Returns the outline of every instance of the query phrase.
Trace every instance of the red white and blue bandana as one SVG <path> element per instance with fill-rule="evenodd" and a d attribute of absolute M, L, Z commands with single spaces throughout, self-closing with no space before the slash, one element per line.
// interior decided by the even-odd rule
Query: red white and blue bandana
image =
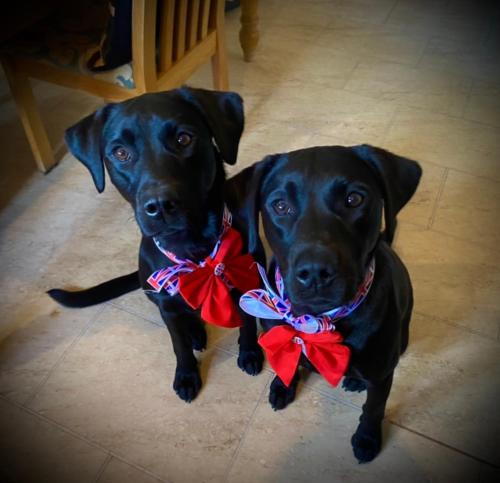
<path fill-rule="evenodd" d="M 374 257 L 370 262 L 365 278 L 353 300 L 347 304 L 330 310 L 317 316 L 308 314 L 297 316 L 293 315 L 290 301 L 285 292 L 283 280 L 278 266 L 275 272 L 275 279 L 277 292 L 270 286 L 264 267 L 258 266 L 260 275 L 265 285 L 265 289 L 252 290 L 244 294 L 240 299 L 240 307 L 249 314 L 261 318 L 282 320 L 287 324 L 274 327 L 259 337 L 259 343 L 265 351 L 270 364 L 283 382 L 288 386 L 291 382 L 298 366 L 301 354 L 305 355 L 318 371 L 331 385 L 336 386 L 346 371 L 350 357 L 350 350 L 346 345 L 342 344 L 343 338 L 335 329 L 335 322 L 349 315 L 363 302 L 369 291 L 373 281 L 375 269 L 375 262 Z"/>
<path fill-rule="evenodd" d="M 250 254 L 242 254 L 243 244 L 241 236 L 238 231 L 231 227 L 232 221 L 231 213 L 225 206 L 223 218 L 223 227 L 218 241 L 211 254 L 205 260 L 194 262 L 188 259 L 181 259 L 171 252 L 163 249 L 155 239 L 156 246 L 174 264 L 156 271 L 146 280 L 154 292 L 159 293 L 164 288 L 171 297 L 179 293 L 189 305 L 195 309 L 201 308 L 201 316 L 206 322 L 225 327 L 240 327 L 242 323 L 241 318 L 230 294 L 232 287 L 244 292 L 254 289 L 259 286 L 259 278 L 255 261 Z"/>

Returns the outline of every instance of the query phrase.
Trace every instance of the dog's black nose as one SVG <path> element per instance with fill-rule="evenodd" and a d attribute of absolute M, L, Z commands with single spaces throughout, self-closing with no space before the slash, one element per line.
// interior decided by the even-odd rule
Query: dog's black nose
<path fill-rule="evenodd" d="M 306 288 L 310 288 L 314 286 L 317 288 L 325 288 L 331 284 L 335 277 L 335 272 L 333 266 L 325 261 L 321 262 L 315 261 L 317 262 L 304 262 L 295 268 L 295 276 L 299 283 Z"/>
<path fill-rule="evenodd" d="M 177 203 L 171 199 L 152 198 L 144 203 L 144 210 L 147 215 L 151 217 L 157 217 L 162 214 L 168 216 L 173 215 L 177 208 Z"/>

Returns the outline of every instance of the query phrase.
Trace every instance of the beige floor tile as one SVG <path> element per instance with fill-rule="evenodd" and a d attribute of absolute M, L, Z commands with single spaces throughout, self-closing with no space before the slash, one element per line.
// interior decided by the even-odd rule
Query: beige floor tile
<path fill-rule="evenodd" d="M 402 0 L 397 3 L 390 13 L 385 23 L 387 27 L 396 28 L 407 35 L 417 35 L 439 37 L 455 42 L 472 42 L 482 40 L 489 29 L 491 20 L 491 14 L 494 9 L 494 2 L 483 3 L 482 8 L 476 8 L 471 2 L 440 0 Z"/>
<path fill-rule="evenodd" d="M 472 40 L 464 39 L 443 38 L 441 35 L 430 39 L 419 63 L 419 67 L 430 69 L 442 70 L 451 76 L 454 75 L 471 77 L 475 79 L 500 82 L 500 64 L 498 61 L 497 49 L 486 48 L 484 41 L 480 37 Z"/>
<path fill-rule="evenodd" d="M 384 140 L 384 147 L 397 153 L 443 166 L 465 171 L 474 174 L 500 180 L 499 160 L 500 148 L 498 141 L 500 134 L 500 128 L 493 127 L 429 112 L 424 110 L 408 108 L 401 108 L 396 114 Z"/>
<path fill-rule="evenodd" d="M 477 81 L 474 85 L 463 116 L 467 119 L 500 127 L 500 83 L 493 83 L 482 81 Z"/>
<path fill-rule="evenodd" d="M 201 355 L 201 369 L 204 386 L 198 398 L 189 405 L 180 400 L 171 389 L 175 366 L 175 361 L 167 331 L 115 308 L 108 308 L 57 368 L 32 404 L 34 409 L 112 450 L 122 457 L 170 481 L 191 481 L 202 478 L 206 481 L 219 481 L 239 442 L 259 397 L 269 378 L 267 373 L 254 377 L 246 375 L 237 367 L 235 357 L 219 351 L 207 351 Z"/>
<path fill-rule="evenodd" d="M 356 428 L 358 416 L 357 411 L 329 400 L 313 391 L 305 391 L 284 411 L 274 412 L 266 401 L 261 402 L 255 415 L 254 421 L 244 440 L 228 478 L 228 482 L 301 482 L 306 481 L 329 482 L 336 481 L 351 482 L 376 482 L 390 479 L 400 482 L 416 482 L 433 481 L 445 483 L 452 481 L 468 483 L 478 475 L 479 464 L 473 460 L 390 424 L 386 424 L 385 441 L 381 454 L 369 465 L 357 465 L 351 450 L 350 437 Z"/>
<path fill-rule="evenodd" d="M 379 144 L 389 125 L 396 108 L 393 104 L 337 89 L 331 89 L 311 84 L 302 88 L 284 88 L 276 91 L 261 108 L 258 113 L 261 117 L 261 126 L 266 126 L 264 119 L 267 119 L 267 128 L 269 132 L 269 124 L 274 125 L 277 120 L 299 128 L 302 136 L 309 134 L 310 138 L 306 145 L 348 145 L 364 143 Z M 297 143 L 295 137 L 289 140 L 294 148 Z"/>
<path fill-rule="evenodd" d="M 156 483 L 163 481 L 122 461 L 115 458 L 112 458 L 97 481 L 100 483 Z"/>
<path fill-rule="evenodd" d="M 396 250 L 408 268 L 413 283 L 415 302 L 415 311 L 426 316 L 445 320 L 493 339 L 497 338 L 500 322 L 500 306 L 497 294 L 500 290 L 500 273 L 498 269 L 497 253 L 484 248 L 478 249 L 477 244 L 459 240 L 454 237 L 401 223 L 395 243 Z"/>
<path fill-rule="evenodd" d="M 444 178 L 445 168 L 421 161 L 419 161 L 423 171 L 421 180 L 417 190 L 407 206 L 405 206 L 398 216 L 398 220 L 426 227 L 430 223 L 441 186 Z"/>
<path fill-rule="evenodd" d="M 477 250 L 487 247 L 498 252 L 500 245 L 500 224 L 491 221 L 496 219 L 500 209 L 500 182 L 474 176 L 452 170 L 448 172 L 442 194 L 437 207 L 435 219 L 431 228 L 478 244 Z"/>
<path fill-rule="evenodd" d="M 500 418 L 497 409 L 500 392 L 500 370 L 499 343 L 449 325 L 427 316 L 416 315 L 412 321 L 408 352 L 401 359 L 389 401 L 387 417 L 410 429 L 496 465 L 500 465 Z"/>
<path fill-rule="evenodd" d="M 390 62 L 383 62 L 367 61 L 359 64 L 355 69 L 345 87 L 346 90 L 354 92 L 371 97 L 388 101 L 394 101 L 402 105 L 413 107 L 422 108 L 432 112 L 438 112 L 460 116 L 462 115 L 471 87 L 471 79 L 450 77 L 441 71 L 426 70 Z"/>
<path fill-rule="evenodd" d="M 358 28 L 348 29 L 326 29 L 318 36 L 316 43 L 326 48 L 331 48 L 336 54 L 348 55 L 354 58 L 364 60 L 375 59 L 403 64 L 416 65 L 423 55 L 426 44 L 426 39 L 419 36 L 409 36 L 389 30 L 383 30 L 379 28 L 370 29 L 364 25 Z"/>
<path fill-rule="evenodd" d="M 107 456 L 105 452 L 40 419 L 35 416 L 0 399 L 0 481 L 7 483 L 34 483 L 77 482 L 87 483 L 93 481 Z"/>
<path fill-rule="evenodd" d="M 140 289 L 134 292 L 114 300 L 111 304 L 133 315 L 136 315 L 154 323 L 165 330 L 167 330 L 163 321 L 161 315 L 157 306 L 149 300 Z M 206 323 L 205 328 L 207 335 L 207 347 L 212 348 L 216 346 L 238 355 L 238 346 L 237 341 L 239 334 L 239 329 L 227 329 L 215 326 L 216 325 Z"/>
<path fill-rule="evenodd" d="M 24 403 L 31 397 L 64 353 L 94 318 L 101 308 L 91 308 L 79 310 L 64 309 L 60 307 L 47 296 L 43 294 L 32 301 L 28 301 L 20 307 L 1 306 L 0 310 L 2 317 L 8 319 L 2 325 L 9 323 L 9 336 L 5 326 L 5 339 L 0 342 L 0 394 L 9 399 L 19 403 Z"/>

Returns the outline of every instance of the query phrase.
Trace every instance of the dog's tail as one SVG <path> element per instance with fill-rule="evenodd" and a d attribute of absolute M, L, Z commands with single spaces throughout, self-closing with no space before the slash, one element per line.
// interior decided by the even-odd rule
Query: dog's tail
<path fill-rule="evenodd" d="M 82 308 L 102 303 L 115 298 L 140 288 L 139 274 L 137 270 L 135 272 L 110 280 L 90 288 L 78 291 L 71 291 L 60 289 L 52 289 L 46 292 L 48 295 L 63 306 L 74 308 Z"/>

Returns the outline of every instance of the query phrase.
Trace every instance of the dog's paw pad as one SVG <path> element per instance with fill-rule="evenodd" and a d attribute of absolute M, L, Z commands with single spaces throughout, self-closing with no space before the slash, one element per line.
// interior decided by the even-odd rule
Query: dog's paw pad
<path fill-rule="evenodd" d="M 269 396 L 269 400 L 271 407 L 275 410 L 279 410 L 283 409 L 295 399 L 296 389 L 296 384 L 292 383 L 289 387 L 286 387 L 281 380 L 276 376 L 271 384 Z"/>
<path fill-rule="evenodd" d="M 376 432 L 369 432 L 362 430 L 358 427 L 357 432 L 351 437 L 351 442 L 354 454 L 359 463 L 366 463 L 372 461 L 377 456 L 381 449 L 382 440 L 381 435 Z"/>
<path fill-rule="evenodd" d="M 206 349 L 207 345 L 207 336 L 206 332 L 204 328 L 201 328 L 195 332 L 191 333 L 191 338 L 192 346 L 193 350 L 199 351 L 203 351 Z"/>
<path fill-rule="evenodd" d="M 182 370 L 177 369 L 176 372 L 173 385 L 174 390 L 180 398 L 188 403 L 195 399 L 201 387 L 201 379 L 197 370 L 192 371 Z"/>
<path fill-rule="evenodd" d="M 256 375 L 260 373 L 262 369 L 263 365 L 263 357 L 262 350 L 258 346 L 255 350 L 240 350 L 237 362 L 239 368 L 246 373 L 250 375 Z"/>
<path fill-rule="evenodd" d="M 355 378 L 349 377 L 345 377 L 342 382 L 342 386 L 344 390 L 352 392 L 361 392 L 367 389 L 366 383 L 363 380 Z"/>

